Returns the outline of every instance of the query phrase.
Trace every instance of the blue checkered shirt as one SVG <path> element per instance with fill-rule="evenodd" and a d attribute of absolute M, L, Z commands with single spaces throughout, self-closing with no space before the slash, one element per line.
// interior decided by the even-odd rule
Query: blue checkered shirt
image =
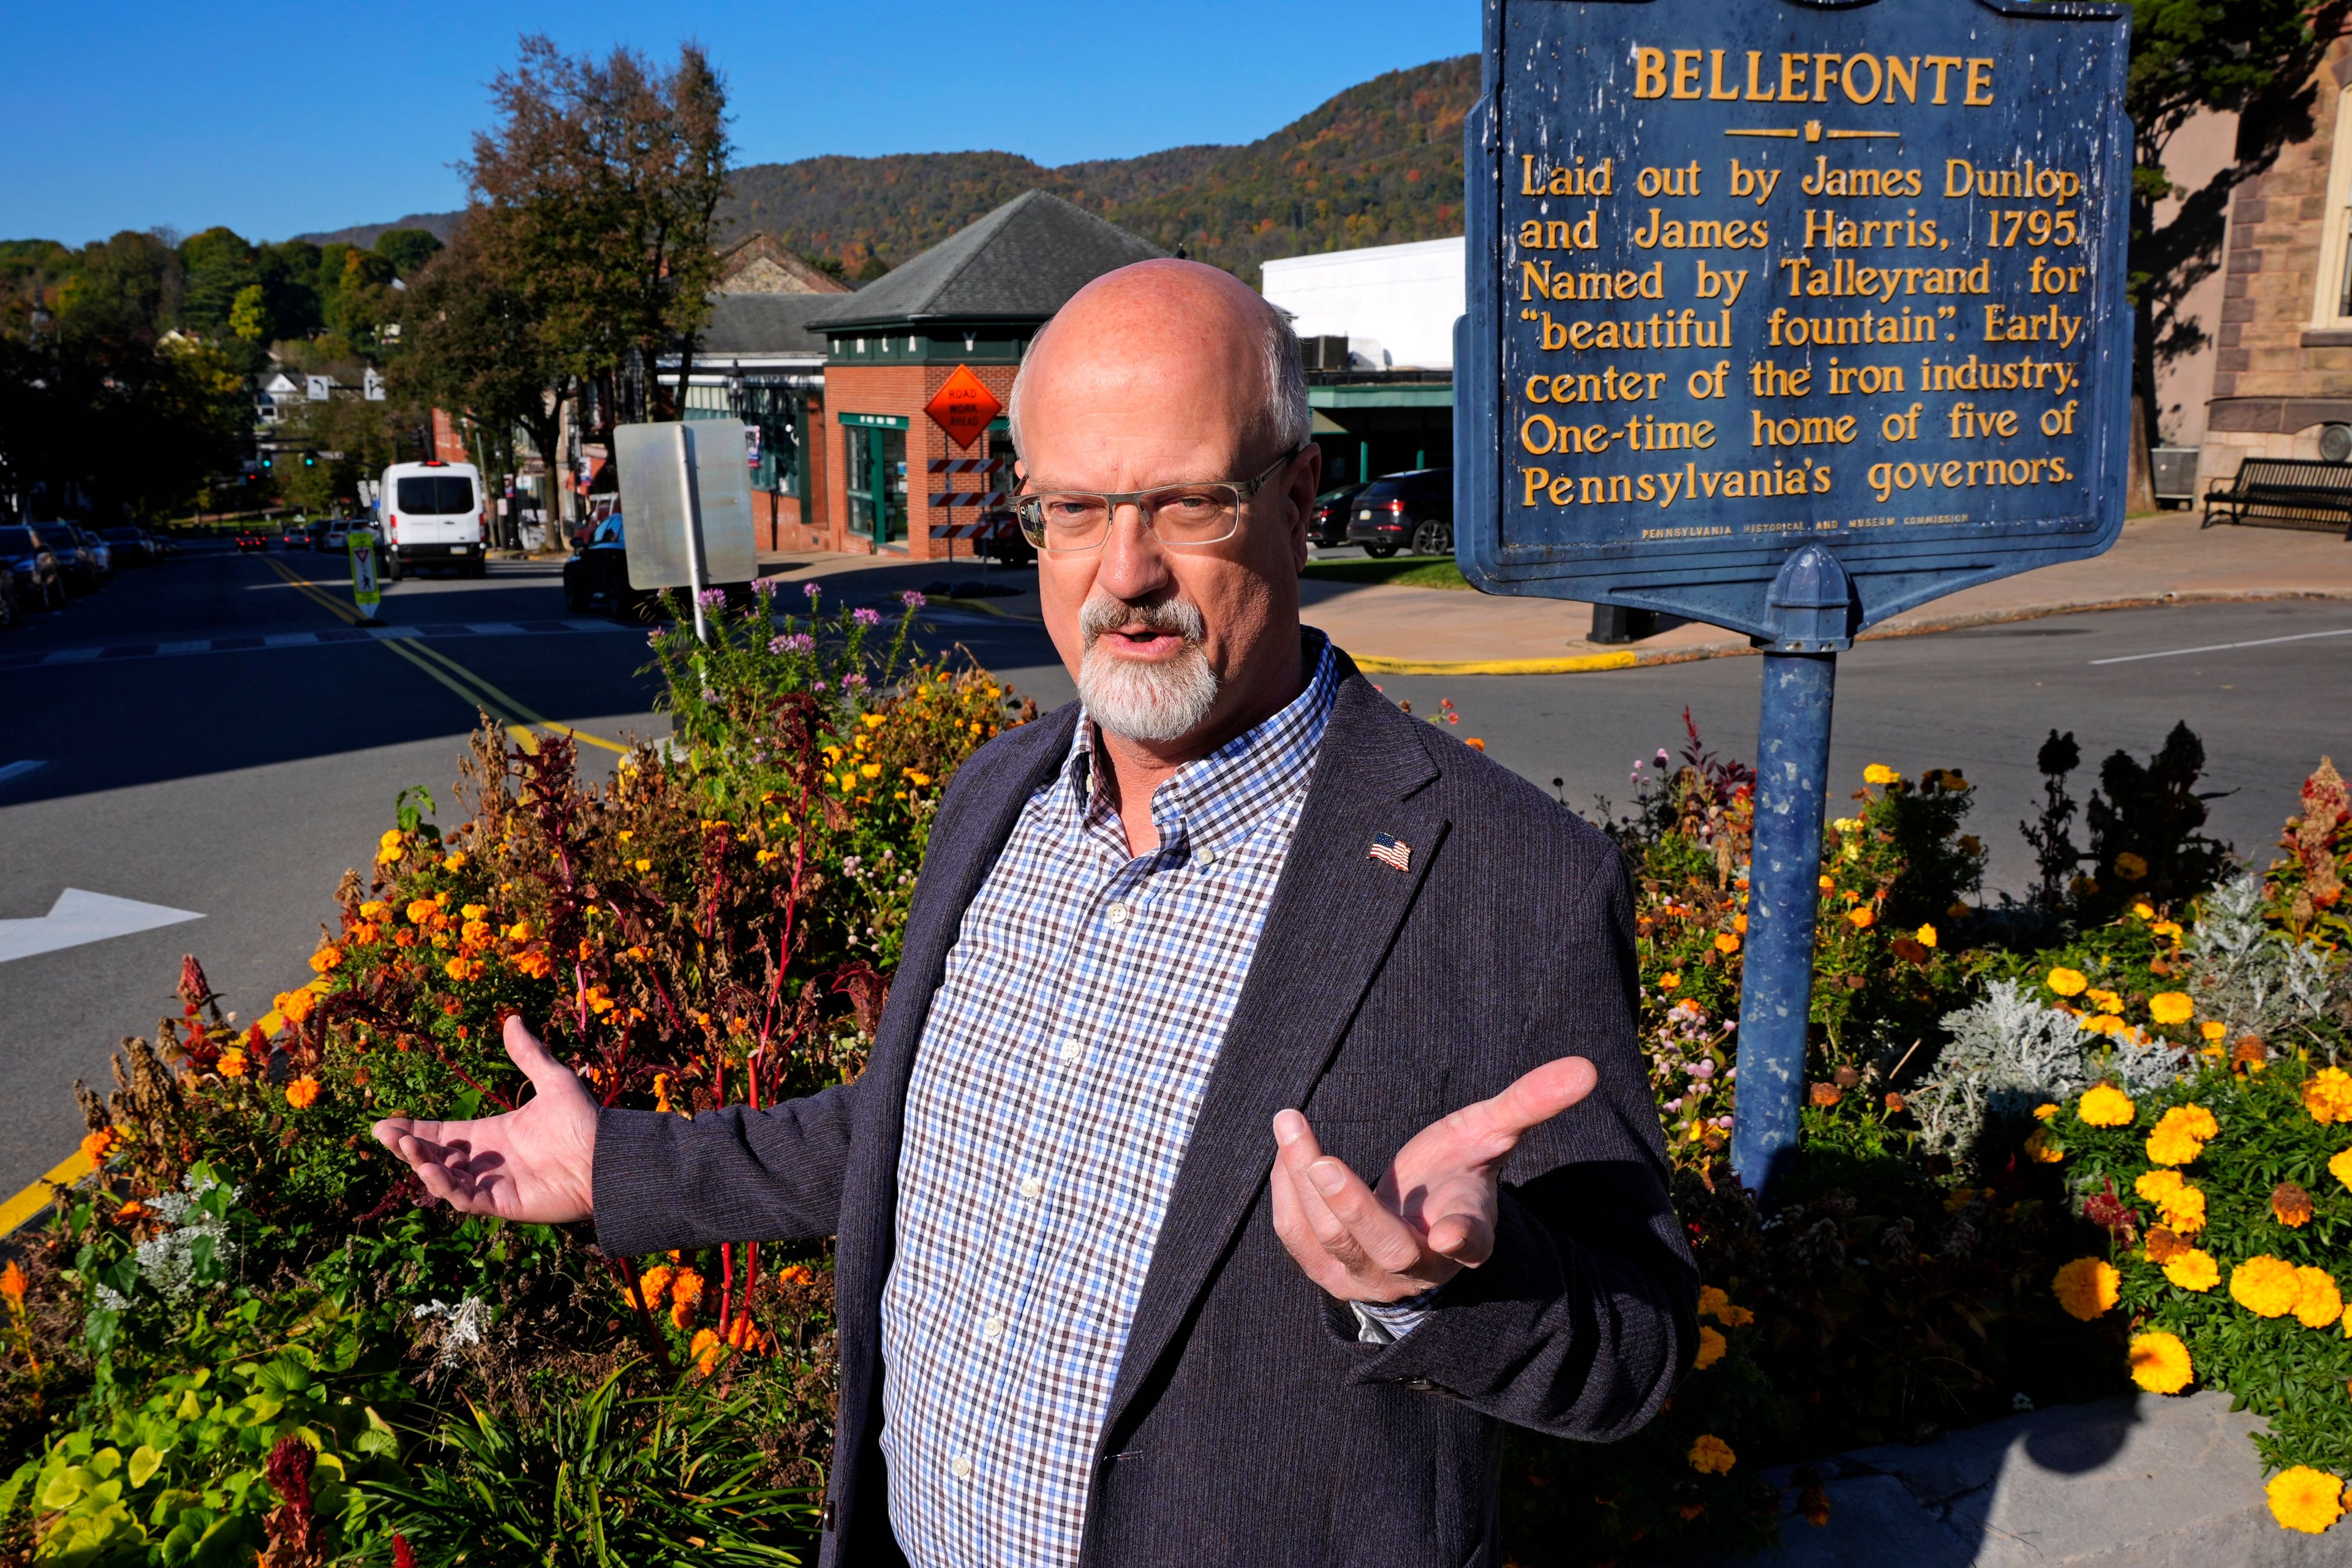
<path fill-rule="evenodd" d="M 1307 688 L 1285 709 L 1161 784 L 1150 803 L 1160 847 L 1133 858 L 1099 772 L 1092 723 L 1080 720 L 1064 768 L 1027 802 L 994 868 L 965 913 L 921 1040 L 905 1105 L 894 1263 L 882 1298 L 883 1431 L 893 1531 L 914 1568 L 1019 1568 L 1078 1562 L 1096 1444 L 1171 1194 L 1302 808 L 1339 678 L 1328 643 L 1309 632 Z"/>

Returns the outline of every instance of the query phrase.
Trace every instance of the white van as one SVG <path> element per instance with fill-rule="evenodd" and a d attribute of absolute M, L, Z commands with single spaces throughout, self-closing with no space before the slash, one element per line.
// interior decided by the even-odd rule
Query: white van
<path fill-rule="evenodd" d="M 393 464 L 383 471 L 377 501 L 385 578 L 397 582 L 409 571 L 428 564 L 454 567 L 459 574 L 478 577 L 485 574 L 484 494 L 478 471 L 470 464 L 427 461 Z"/>

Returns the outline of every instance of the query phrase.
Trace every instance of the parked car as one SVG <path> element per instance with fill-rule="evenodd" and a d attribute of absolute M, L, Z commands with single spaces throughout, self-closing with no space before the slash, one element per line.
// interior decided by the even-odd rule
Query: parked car
<path fill-rule="evenodd" d="M 102 579 L 110 578 L 114 574 L 115 564 L 110 546 L 94 531 L 77 525 L 70 525 L 76 538 L 95 562 Z"/>
<path fill-rule="evenodd" d="M 650 592 L 631 588 L 627 579 L 624 518 L 616 511 L 597 523 L 592 534 L 563 564 L 562 578 L 565 607 L 575 614 L 604 606 L 618 618 L 640 613 L 656 599 Z"/>
<path fill-rule="evenodd" d="M 55 556 L 68 595 L 81 595 L 94 592 L 102 584 L 103 574 L 94 556 L 83 546 L 79 536 L 69 524 L 51 521 L 31 523 L 32 531 Z"/>
<path fill-rule="evenodd" d="M 1318 494 L 1310 507 L 1307 522 L 1308 536 L 1313 544 L 1327 548 L 1347 543 L 1353 500 L 1367 487 L 1359 483 L 1341 486 Z"/>
<path fill-rule="evenodd" d="M 992 531 L 973 541 L 973 554 L 1009 568 L 1024 567 L 1034 564 L 1037 554 L 1019 527 L 1016 517 L 1009 507 L 987 511 L 981 520 L 992 526 Z"/>
<path fill-rule="evenodd" d="M 53 552 L 30 527 L 20 525 L 0 525 L 0 566 L 6 566 L 14 578 L 16 599 L 20 609 L 57 607 L 63 605 L 68 594 L 61 565 Z"/>
<path fill-rule="evenodd" d="M 427 564 L 446 567 L 462 575 L 479 577 L 486 574 L 483 493 L 478 472 L 472 465 L 432 461 L 391 464 L 381 475 L 379 508 L 383 520 L 383 576 L 395 583 L 410 571 Z"/>
<path fill-rule="evenodd" d="M 349 547 L 350 524 L 346 519 L 335 518 L 327 522 L 322 547 L 329 552 L 347 552 Z"/>
<path fill-rule="evenodd" d="M 309 526 L 304 520 L 298 518 L 281 523 L 278 537 L 280 547 L 289 552 L 310 547 Z"/>
<path fill-rule="evenodd" d="M 179 542 L 172 535 L 157 531 L 142 530 L 142 537 L 146 540 L 152 558 L 158 559 L 176 555 L 179 552 Z"/>
<path fill-rule="evenodd" d="M 235 537 L 236 549 L 240 552 L 251 551 L 266 551 L 269 545 L 268 536 L 256 528 L 247 527 L 239 529 Z"/>
<path fill-rule="evenodd" d="M 0 563 L 0 633 L 13 628 L 21 618 L 24 611 L 20 602 L 16 576 L 12 569 L 5 563 Z"/>
<path fill-rule="evenodd" d="M 1356 497 L 1347 535 L 1349 542 L 1360 543 L 1372 557 L 1389 559 L 1409 545 L 1415 555 L 1451 555 L 1454 548 L 1452 520 L 1453 483 L 1450 467 L 1413 470 L 1379 478 Z"/>
<path fill-rule="evenodd" d="M 156 557 L 151 537 L 131 525 L 106 530 L 100 536 L 111 552 L 117 567 L 152 563 Z"/>
<path fill-rule="evenodd" d="M 322 519 L 307 524 L 301 531 L 301 536 L 308 548 L 315 552 L 328 549 L 328 535 L 331 526 L 331 521 Z"/>

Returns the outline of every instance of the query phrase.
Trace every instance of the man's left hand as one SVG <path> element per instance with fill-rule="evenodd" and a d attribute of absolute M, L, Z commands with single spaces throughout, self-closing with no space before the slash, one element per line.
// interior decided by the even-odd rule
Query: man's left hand
<path fill-rule="evenodd" d="M 1286 1248 L 1313 1281 L 1341 1300 L 1385 1304 L 1419 1295 L 1487 1260 L 1495 1246 L 1498 1170 L 1524 1135 L 1586 1097 L 1598 1082 L 1591 1062 L 1571 1056 L 1549 1062 L 1519 1078 L 1494 1098 L 1466 1105 L 1423 1130 L 1402 1149 L 1373 1190 L 1338 1159 L 1324 1154 L 1303 1114 L 1294 1109 L 1279 1112 L 1272 1123 L 1278 1148 L 1270 1180 L 1275 1226 Z"/>

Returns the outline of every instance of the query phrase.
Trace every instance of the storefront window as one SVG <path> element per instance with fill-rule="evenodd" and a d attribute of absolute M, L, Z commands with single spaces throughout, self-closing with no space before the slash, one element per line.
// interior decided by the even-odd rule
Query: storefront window
<path fill-rule="evenodd" d="M 908 537 L 908 485 L 906 429 L 849 426 L 845 428 L 847 460 L 850 533 L 880 545 L 905 545 Z"/>

